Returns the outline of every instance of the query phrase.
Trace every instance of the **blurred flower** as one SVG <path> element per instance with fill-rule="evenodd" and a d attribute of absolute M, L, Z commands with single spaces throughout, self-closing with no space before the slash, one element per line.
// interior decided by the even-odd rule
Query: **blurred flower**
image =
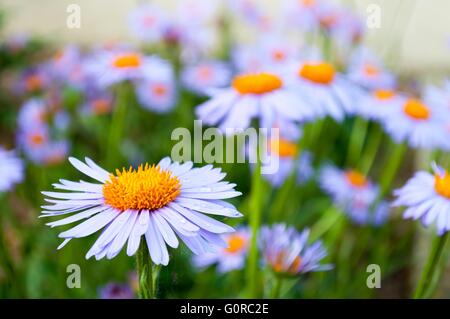
<path fill-rule="evenodd" d="M 184 86 L 188 89 L 199 94 L 206 94 L 207 91 L 212 88 L 220 88 L 225 86 L 230 82 L 231 73 L 228 66 L 222 62 L 212 60 L 185 66 L 181 75 L 181 80 Z"/>
<path fill-rule="evenodd" d="M 28 35 L 23 33 L 18 33 L 20 34 L 14 34 L 10 36 L 6 39 L 4 43 L 0 44 L 1 49 L 2 47 L 6 48 L 9 52 L 13 53 L 17 53 L 26 48 L 30 41 L 30 39 Z"/>
<path fill-rule="evenodd" d="M 229 133 L 233 131 L 247 128 L 253 118 L 258 118 L 260 127 L 269 128 L 279 122 L 283 123 L 288 122 L 304 120 L 310 117 L 310 110 L 298 107 L 299 102 L 299 98 L 291 89 L 286 86 L 282 77 L 274 73 L 264 72 L 259 73 L 248 73 L 235 76 L 232 82 L 232 86 L 224 89 L 210 90 L 211 99 L 203 104 L 199 105 L 196 111 L 197 116 L 208 125 L 217 126 L 224 132 Z"/>
<path fill-rule="evenodd" d="M 436 108 L 432 108 L 423 101 L 418 99 L 405 97 L 400 105 L 388 116 L 384 118 L 383 124 L 386 131 L 393 139 L 397 143 L 401 143 L 406 142 L 410 146 L 414 148 L 431 149 L 449 149 L 450 145 L 448 137 L 446 133 L 445 121 L 448 117 L 443 110 Z"/>
<path fill-rule="evenodd" d="M 309 272 L 326 271 L 330 270 L 334 267 L 329 264 L 321 264 L 321 261 L 325 258 L 327 254 L 326 250 L 323 246 L 322 242 L 318 241 L 311 244 L 307 243 L 310 231 L 306 229 L 299 233 L 295 229 L 284 224 L 276 224 L 271 226 L 266 226 L 262 228 L 260 237 L 263 260 L 276 274 L 290 276 L 295 276 Z"/>
<path fill-rule="evenodd" d="M 210 165 L 200 168 L 192 168 L 193 162 L 179 164 L 166 157 L 156 165 L 140 165 L 138 169 L 116 170 L 116 175 L 109 173 L 87 158 L 84 163 L 74 158 L 68 158 L 72 165 L 80 171 L 101 183 L 74 182 L 63 180 L 53 185 L 56 189 L 67 190 L 71 192 L 42 192 L 46 197 L 46 201 L 53 204 L 44 206 L 41 217 L 60 216 L 69 213 L 75 213 L 71 216 L 46 224 L 52 227 L 66 225 L 87 218 L 87 220 L 70 229 L 59 234 L 64 240 L 58 249 L 66 245 L 71 239 L 85 237 L 106 227 L 86 255 L 86 259 L 94 255 L 97 260 L 106 257 L 110 259 L 116 256 L 128 240 L 127 255 L 135 255 L 144 234 L 152 260 L 156 264 L 168 265 L 169 256 L 166 244 L 176 249 L 179 244 L 176 234 L 196 255 L 213 249 L 209 245 L 226 247 L 226 243 L 221 238 L 219 234 L 235 231 L 230 227 L 203 214 L 210 214 L 231 217 L 242 217 L 235 207 L 221 199 L 237 197 L 242 193 L 234 191 L 235 184 L 221 182 L 225 175 Z"/>
<path fill-rule="evenodd" d="M 299 27 L 304 31 L 311 32 L 318 28 L 319 24 L 319 11 L 321 6 L 323 6 L 323 0 L 300 0 L 296 1 L 288 0 L 283 0 L 283 12 L 284 16 L 291 23 Z"/>
<path fill-rule="evenodd" d="M 360 94 L 357 90 L 355 86 L 350 83 L 344 76 L 338 73 L 333 65 L 327 62 L 319 60 L 310 60 L 302 62 L 295 70 L 294 80 L 298 94 L 303 99 L 302 107 L 309 109 L 309 112 L 313 112 L 318 117 L 330 116 L 336 120 L 341 121 L 347 113 L 351 114 L 354 110 L 354 99 Z"/>
<path fill-rule="evenodd" d="M 37 93 L 42 91 L 49 87 L 51 80 L 48 75 L 45 71 L 43 66 L 39 66 L 28 69 L 21 74 L 19 79 L 14 88 L 15 93 L 20 95 L 23 94 L 28 94 Z"/>
<path fill-rule="evenodd" d="M 1 175 L 0 184 L 0 192 L 6 192 L 12 189 L 14 185 L 19 183 L 23 180 L 24 174 L 24 166 L 20 158 L 16 155 L 14 151 L 8 151 L 2 147 L 0 147 L 0 177 Z"/>
<path fill-rule="evenodd" d="M 111 94 L 107 92 L 95 92 L 97 93 L 92 93 L 87 96 L 86 101 L 82 107 L 82 111 L 86 114 L 91 115 L 96 115 L 109 114 L 113 108 L 114 100 Z"/>
<path fill-rule="evenodd" d="M 131 288 L 128 284 L 110 283 L 107 284 L 99 289 L 99 293 L 100 299 L 135 299 L 136 296 Z"/>
<path fill-rule="evenodd" d="M 388 117 L 392 115 L 395 111 L 403 105 L 404 99 L 402 95 L 394 90 L 388 89 L 377 89 L 361 95 L 361 96 L 357 103 L 358 106 L 355 109 L 355 113 L 367 119 L 376 120 L 383 120 Z"/>
<path fill-rule="evenodd" d="M 334 204 L 342 209 L 345 214 L 347 214 L 350 219 L 357 224 L 371 224 L 377 226 L 383 224 L 386 220 L 389 212 L 388 207 L 384 202 L 378 203 L 377 207 L 371 208 L 375 202 L 379 193 L 379 188 L 370 181 L 360 172 L 351 169 L 343 171 L 331 166 L 325 166 L 320 173 L 319 182 L 322 189 L 331 197 Z"/>
<path fill-rule="evenodd" d="M 434 175 L 424 171 L 419 171 L 401 188 L 394 191 L 396 198 L 393 204 L 395 206 L 403 206 L 407 207 L 404 213 L 404 218 L 409 219 L 420 220 L 425 227 L 429 227 L 431 224 L 435 223 L 437 229 L 437 233 L 441 235 L 450 230 L 450 174 L 441 167 L 433 163 L 432 166 Z"/>
<path fill-rule="evenodd" d="M 248 228 L 238 228 L 234 233 L 222 235 L 223 240 L 227 243 L 227 247 L 218 249 L 213 252 L 209 252 L 202 254 L 193 257 L 193 262 L 197 267 L 202 268 L 209 266 L 216 263 L 218 272 L 223 273 L 235 270 L 241 269 L 244 267 L 249 245 L 250 233 Z"/>
<path fill-rule="evenodd" d="M 348 78 L 352 81 L 365 88 L 371 90 L 383 89 L 384 90 L 391 90 L 395 88 L 396 80 L 394 75 L 386 70 L 376 56 L 366 48 L 362 47 L 355 51 L 351 58 L 348 73 Z"/>
<path fill-rule="evenodd" d="M 131 12 L 129 19 L 129 24 L 132 32 L 135 37 L 142 40 L 152 42 L 156 42 L 162 39 L 166 23 L 167 18 L 165 14 L 158 6 L 149 4 L 145 4 L 138 7 Z"/>

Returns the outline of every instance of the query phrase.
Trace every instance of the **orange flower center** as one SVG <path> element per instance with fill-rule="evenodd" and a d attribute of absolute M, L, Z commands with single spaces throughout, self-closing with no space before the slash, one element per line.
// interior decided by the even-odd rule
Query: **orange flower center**
<path fill-rule="evenodd" d="M 375 76 L 379 74 L 380 73 L 379 69 L 375 66 L 371 64 L 366 64 L 364 68 L 364 72 L 368 75 L 371 76 Z"/>
<path fill-rule="evenodd" d="M 97 99 L 92 102 L 92 107 L 95 114 L 104 114 L 109 112 L 111 107 L 110 103 L 107 99 L 103 99 L 99 98 L 101 99 Z"/>
<path fill-rule="evenodd" d="M 234 235 L 230 235 L 227 241 L 228 245 L 228 246 L 225 250 L 226 252 L 234 254 L 240 251 L 245 247 L 246 243 L 246 241 L 244 237 L 238 234 L 232 234 Z"/>
<path fill-rule="evenodd" d="M 283 83 L 281 79 L 277 76 L 273 74 L 269 73 L 257 73 L 255 74 L 247 74 L 236 76 L 233 80 L 232 86 L 233 86 L 235 90 L 241 94 L 262 94 L 270 92 L 278 89 L 282 87 Z"/>
<path fill-rule="evenodd" d="M 317 0 L 301 0 L 299 1 L 302 6 L 307 7 L 313 7 L 315 5 L 316 1 Z"/>
<path fill-rule="evenodd" d="M 286 57 L 285 51 L 284 53 L 282 50 L 276 50 L 272 52 L 272 56 L 275 61 L 284 61 Z"/>
<path fill-rule="evenodd" d="M 442 177 L 438 174 L 435 175 L 435 184 L 434 186 L 437 193 L 449 199 L 450 199 L 450 175 L 446 171 L 445 173 Z"/>
<path fill-rule="evenodd" d="M 26 87 L 28 91 L 34 91 L 40 89 L 42 86 L 42 78 L 38 75 L 31 75 L 26 78 L 25 83 Z"/>
<path fill-rule="evenodd" d="M 334 79 L 335 73 L 335 69 L 330 63 L 322 62 L 321 63 L 311 64 L 307 64 L 303 65 L 299 71 L 299 76 L 303 77 L 303 78 L 315 83 L 322 84 L 330 84 Z"/>
<path fill-rule="evenodd" d="M 205 81 L 211 79 L 212 75 L 212 71 L 210 67 L 208 66 L 200 66 L 198 69 L 198 75 L 200 79 Z"/>
<path fill-rule="evenodd" d="M 297 153 L 298 149 L 296 144 L 284 139 L 271 139 L 269 142 L 268 147 L 268 151 L 272 154 L 276 155 L 280 157 L 290 157 L 290 158 L 294 157 Z"/>
<path fill-rule="evenodd" d="M 135 68 L 140 66 L 141 64 L 141 57 L 137 54 L 132 53 L 130 54 L 126 54 L 120 55 L 115 58 L 113 62 L 113 65 L 118 68 Z"/>
<path fill-rule="evenodd" d="M 395 96 L 395 92 L 393 90 L 385 89 L 378 89 L 373 92 L 373 96 L 376 98 L 380 100 L 387 100 L 391 99 Z"/>
<path fill-rule="evenodd" d="M 153 93 L 157 96 L 162 97 L 160 96 L 165 96 L 167 92 L 167 87 L 165 85 L 161 84 L 154 84 L 151 89 Z"/>
<path fill-rule="evenodd" d="M 37 133 L 30 135 L 30 140 L 33 145 L 42 145 L 44 142 L 44 138 L 41 134 Z"/>
<path fill-rule="evenodd" d="M 419 120 L 427 120 L 430 116 L 430 109 L 424 104 L 419 100 L 415 99 L 409 99 L 405 104 L 403 110 L 405 114 L 414 119 Z"/>
<path fill-rule="evenodd" d="M 367 178 L 361 173 L 357 171 L 353 170 L 348 170 L 345 174 L 348 182 L 353 186 L 359 188 L 364 188 L 366 185 L 367 187 L 368 182 Z"/>
<path fill-rule="evenodd" d="M 105 183 L 103 187 L 103 192 L 105 203 L 121 211 L 129 209 L 138 210 L 144 209 L 152 211 L 163 207 L 177 198 L 180 193 L 180 183 L 178 178 L 172 175 L 171 171 L 161 169 L 159 166 L 145 164 L 139 166 L 137 170 L 130 168 L 127 171 L 124 167 L 121 171 L 116 169 L 116 175 L 110 174 L 110 180 Z"/>
<path fill-rule="evenodd" d="M 272 266 L 274 271 L 278 273 L 288 273 L 295 274 L 302 261 L 300 256 L 296 256 L 294 260 L 288 268 L 286 270 L 284 263 L 287 254 L 283 251 L 278 254 Z"/>

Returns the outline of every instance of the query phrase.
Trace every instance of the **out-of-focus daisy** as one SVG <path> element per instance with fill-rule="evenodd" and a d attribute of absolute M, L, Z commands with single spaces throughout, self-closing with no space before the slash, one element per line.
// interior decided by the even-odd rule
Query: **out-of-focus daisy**
<path fill-rule="evenodd" d="M 196 111 L 198 117 L 208 125 L 217 126 L 223 131 L 229 133 L 234 130 L 238 130 L 247 128 L 254 117 L 260 119 L 260 126 L 266 128 L 270 128 L 280 121 L 281 123 L 306 120 L 312 117 L 312 113 L 311 109 L 302 107 L 298 95 L 285 85 L 284 78 L 274 73 L 262 72 L 260 73 L 248 73 L 239 75 L 234 77 L 231 88 L 219 89 L 211 93 L 211 99 L 199 106 Z"/>
<path fill-rule="evenodd" d="M 396 80 L 393 74 L 387 71 L 379 60 L 366 48 L 361 48 L 352 55 L 348 72 L 348 78 L 358 84 L 370 90 L 382 89 L 387 90 L 395 88 Z"/>
<path fill-rule="evenodd" d="M 137 89 L 137 96 L 140 102 L 145 108 L 161 113 L 168 112 L 175 106 L 176 98 L 176 91 L 175 76 L 171 66 L 166 62 L 155 57 L 144 67 L 144 78 L 138 82 Z"/>
<path fill-rule="evenodd" d="M 28 129 L 32 126 L 41 125 L 45 125 L 49 114 L 49 112 L 45 103 L 42 99 L 33 98 L 26 101 L 21 107 L 20 111 L 18 115 L 18 125 L 20 129 Z"/>
<path fill-rule="evenodd" d="M 322 0 L 300 0 L 296 1 L 286 0 L 283 3 L 283 9 L 284 15 L 289 21 L 295 25 L 299 26 L 303 30 L 309 32 L 319 27 L 319 9 L 323 2 Z"/>
<path fill-rule="evenodd" d="M 42 91 L 47 88 L 48 88 L 51 82 L 49 76 L 44 70 L 44 66 L 39 66 L 34 68 L 29 69 L 22 73 L 17 82 L 14 89 L 17 94 L 23 94 L 36 93 Z"/>
<path fill-rule="evenodd" d="M 284 224 L 276 224 L 269 227 L 267 226 L 262 228 L 260 237 L 263 261 L 277 274 L 284 276 L 295 276 L 309 272 L 328 271 L 334 267 L 329 264 L 321 264 L 322 260 L 327 256 L 326 250 L 323 246 L 322 242 L 318 241 L 308 245 L 309 230 L 306 229 L 299 233 L 295 229 Z"/>
<path fill-rule="evenodd" d="M 103 287 L 102 286 L 99 290 L 99 295 L 100 299 L 135 299 L 136 297 L 131 287 L 127 284 L 111 283 L 109 283 Z"/>
<path fill-rule="evenodd" d="M 441 235 L 450 230 L 450 173 L 434 163 L 433 163 L 433 175 L 425 171 L 419 171 L 401 188 L 394 191 L 396 198 L 393 204 L 395 206 L 403 206 L 407 207 L 404 213 L 404 218 L 417 220 L 419 219 L 425 227 L 429 227 L 431 224 L 435 224 L 437 229 L 437 233 Z"/>
<path fill-rule="evenodd" d="M 227 243 L 227 247 L 217 249 L 216 251 L 194 256 L 193 263 L 198 267 L 203 268 L 217 263 L 217 268 L 218 272 L 223 273 L 235 270 L 238 270 L 243 268 L 247 254 L 249 245 L 250 233 L 247 228 L 238 228 L 234 233 L 222 235 L 223 240 Z"/>
<path fill-rule="evenodd" d="M 355 170 L 340 170 L 331 166 L 325 166 L 322 170 L 319 178 L 319 182 L 322 189 L 331 197 L 334 204 L 342 209 L 344 213 L 348 215 L 352 221 L 358 224 L 368 224 L 379 225 L 383 224 L 388 216 L 388 208 L 386 204 L 382 203 L 375 208 L 372 207 L 379 193 L 379 187 L 371 182 L 361 173 Z"/>
<path fill-rule="evenodd" d="M 2 147 L 0 147 L 0 176 L 2 177 L 0 180 L 0 193 L 5 192 L 11 190 L 14 186 L 19 183 L 23 180 L 24 173 L 24 169 L 23 162 L 17 156 L 14 151 L 8 151 Z"/>
<path fill-rule="evenodd" d="M 449 144 L 448 137 L 445 133 L 445 121 L 447 118 L 445 112 L 437 108 L 432 108 L 422 100 L 414 98 L 409 98 L 405 97 L 402 104 L 396 108 L 394 112 L 384 119 L 383 124 L 387 132 L 393 139 L 397 143 L 401 143 L 406 142 L 410 146 L 414 148 L 431 149 L 449 149 Z"/>
<path fill-rule="evenodd" d="M 316 116 L 321 117 L 330 116 L 336 120 L 341 121 L 347 113 L 353 113 L 354 107 L 354 100 L 360 93 L 345 77 L 337 72 L 332 64 L 318 60 L 310 60 L 302 62 L 296 69 L 296 74 L 294 74 L 294 81 L 298 95 L 303 99 L 304 103 Z"/>
<path fill-rule="evenodd" d="M 111 112 L 113 108 L 114 100 L 110 93 L 104 92 L 97 92 L 88 96 L 83 106 L 82 107 L 83 111 L 87 114 L 94 115 L 98 115 L 107 114 Z"/>
<path fill-rule="evenodd" d="M 115 174 L 109 173 L 87 158 L 84 163 L 74 158 L 68 158 L 72 165 L 77 169 L 100 183 L 63 181 L 52 185 L 57 189 L 65 190 L 70 192 L 43 192 L 49 205 L 43 206 L 42 217 L 57 217 L 71 213 L 71 216 L 46 224 L 52 227 L 70 224 L 85 219 L 85 221 L 59 234 L 64 240 L 58 249 L 66 245 L 71 239 L 85 237 L 104 228 L 102 233 L 87 253 L 86 258 L 93 256 L 98 260 L 106 257 L 110 260 L 120 252 L 127 241 L 127 255 L 134 256 L 144 235 L 152 259 L 155 264 L 168 265 L 169 255 L 166 244 L 175 249 L 179 244 L 178 237 L 196 254 L 204 253 L 212 249 L 210 245 L 226 247 L 226 243 L 221 239 L 220 234 L 233 232 L 233 228 L 205 215 L 208 214 L 231 217 L 242 217 L 235 207 L 222 199 L 238 197 L 241 193 L 234 190 L 235 185 L 222 181 L 225 174 L 209 165 L 199 168 L 192 168 L 192 161 L 181 164 L 165 158 L 156 165 L 141 165 L 136 169 L 116 170 Z"/>
<path fill-rule="evenodd" d="M 263 163 L 272 163 L 277 159 L 279 163 L 278 170 L 272 174 L 264 174 L 263 177 L 268 179 L 273 186 L 280 187 L 293 172 L 294 167 L 295 165 L 297 183 L 301 184 L 304 183 L 312 177 L 314 173 L 312 165 L 312 155 L 308 152 L 301 152 L 297 160 L 298 147 L 296 143 L 283 138 L 277 139 L 268 139 L 267 158 L 263 159 Z"/>
<path fill-rule="evenodd" d="M 402 106 L 404 102 L 404 99 L 402 95 L 394 90 L 390 89 L 377 89 L 367 92 L 366 94 L 362 94 L 360 98 L 357 103 L 357 107 L 355 107 L 355 113 L 367 119 L 376 120 L 380 120 L 384 119 L 392 114 Z"/>
<path fill-rule="evenodd" d="M 130 28 L 134 36 L 139 39 L 151 42 L 156 42 L 161 40 L 166 26 L 167 21 L 167 17 L 165 13 L 156 5 L 145 4 L 138 7 L 132 11 L 129 18 L 129 22 Z"/>
<path fill-rule="evenodd" d="M 225 63 L 218 61 L 208 61 L 186 66 L 183 70 L 181 76 L 181 80 L 184 86 L 188 89 L 199 94 L 206 94 L 207 91 L 212 88 L 220 88 L 225 86 L 229 83 L 231 76 L 230 68 Z"/>
<path fill-rule="evenodd" d="M 18 141 L 20 146 L 24 151 L 26 156 L 32 161 L 38 164 L 49 165 L 54 165 L 60 163 L 66 158 L 69 151 L 69 143 L 65 140 L 50 140 L 46 132 L 45 128 L 36 128 L 33 130 L 29 130 L 19 133 Z"/>

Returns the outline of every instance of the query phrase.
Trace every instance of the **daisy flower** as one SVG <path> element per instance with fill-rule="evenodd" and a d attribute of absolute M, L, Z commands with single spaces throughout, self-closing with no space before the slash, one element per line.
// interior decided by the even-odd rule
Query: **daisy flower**
<path fill-rule="evenodd" d="M 218 249 L 218 250 L 195 256 L 194 255 L 193 262 L 197 267 L 202 268 L 215 264 L 217 264 L 217 270 L 221 273 L 225 273 L 230 271 L 242 269 L 244 267 L 249 245 L 250 235 L 248 228 L 239 228 L 233 233 L 222 234 L 223 240 L 227 243 L 227 247 Z"/>
<path fill-rule="evenodd" d="M 308 245 L 309 229 L 306 229 L 299 233 L 295 229 L 284 224 L 276 224 L 271 226 L 264 226 L 261 231 L 260 239 L 261 243 L 262 256 L 265 263 L 277 274 L 287 276 L 294 276 L 310 272 L 326 271 L 330 270 L 334 267 L 329 264 L 321 264 L 322 260 L 328 255 L 320 240 Z"/>
<path fill-rule="evenodd" d="M 296 72 L 293 77 L 294 83 L 298 94 L 303 100 L 307 107 L 313 111 L 317 117 L 321 117 L 330 116 L 336 120 L 341 122 L 346 114 L 353 112 L 354 104 L 354 100 L 359 94 L 355 86 L 350 83 L 345 77 L 337 72 L 332 64 L 321 60 L 307 60 L 302 62 L 295 68 Z"/>
<path fill-rule="evenodd" d="M 22 162 L 19 157 L 17 157 L 14 151 L 8 151 L 2 147 L 0 147 L 0 176 L 3 176 L 0 180 L 0 193 L 5 192 L 11 190 L 14 186 L 22 181 L 24 176 L 24 166 Z"/>
<path fill-rule="evenodd" d="M 152 42 L 156 42 L 162 40 L 163 35 L 166 25 L 167 21 L 167 17 L 165 13 L 157 6 L 148 4 L 145 4 L 138 7 L 131 12 L 129 19 L 129 25 L 132 32 L 135 37 L 141 40 Z"/>
<path fill-rule="evenodd" d="M 383 202 L 373 209 L 372 206 L 377 199 L 379 192 L 379 187 L 373 183 L 365 176 L 358 171 L 350 169 L 343 171 L 331 166 L 325 166 L 320 173 L 319 182 L 321 187 L 331 198 L 334 204 L 342 209 L 345 214 L 356 224 L 371 224 L 376 226 L 383 224 L 388 216 L 388 206 Z"/>
<path fill-rule="evenodd" d="M 450 173 L 434 163 L 432 164 L 433 174 L 426 171 L 419 171 L 401 188 L 394 191 L 396 199 L 392 206 L 404 206 L 407 208 L 404 213 L 404 219 L 410 219 L 419 220 L 426 228 L 435 223 L 438 235 L 442 235 L 450 230 Z"/>
<path fill-rule="evenodd" d="M 212 88 L 220 88 L 225 86 L 230 82 L 231 74 L 229 67 L 225 63 L 218 61 L 206 61 L 199 63 L 187 66 L 182 70 L 181 77 L 181 81 L 187 89 L 199 94 L 206 94 L 207 91 Z"/>
<path fill-rule="evenodd" d="M 358 106 L 355 109 L 355 113 L 359 115 L 364 118 L 372 120 L 382 120 L 389 116 L 403 105 L 404 101 L 403 95 L 396 91 L 391 89 L 375 89 L 375 90 L 367 92 L 361 96 L 357 103 Z"/>
<path fill-rule="evenodd" d="M 103 287 L 99 288 L 99 293 L 100 299 L 135 299 L 136 297 L 131 287 L 127 284 L 111 283 L 109 283 Z"/>
<path fill-rule="evenodd" d="M 323 4 L 323 0 L 297 0 L 299 1 L 283 0 L 283 6 L 284 16 L 293 24 L 298 26 L 305 31 L 310 32 L 316 29 L 319 25 L 319 21 L 318 17 L 319 9 Z"/>
<path fill-rule="evenodd" d="M 448 137 L 445 133 L 445 126 L 446 114 L 438 108 L 432 108 L 426 103 L 419 99 L 405 97 L 400 106 L 396 108 L 394 112 L 384 119 L 383 124 L 386 131 L 393 139 L 397 143 L 406 143 L 413 148 L 432 149 L 449 149 L 449 144 Z"/>
<path fill-rule="evenodd" d="M 278 122 L 282 123 L 289 122 L 306 120 L 312 117 L 312 111 L 308 108 L 304 108 L 300 107 L 301 102 L 296 93 L 286 86 L 282 77 L 274 73 L 264 72 L 258 73 L 247 73 L 238 75 L 234 77 L 231 87 L 223 89 L 218 89 L 211 93 L 211 99 L 197 107 L 196 112 L 199 119 L 212 126 L 217 126 L 224 132 L 228 133 L 233 130 L 240 130 L 249 127 L 251 120 L 257 117 L 260 121 L 260 127 L 269 128 Z"/>
<path fill-rule="evenodd" d="M 177 249 L 180 239 L 196 254 L 204 253 L 216 246 L 226 247 L 226 243 L 221 239 L 220 234 L 234 231 L 231 227 L 205 215 L 209 214 L 230 217 L 242 217 L 235 207 L 223 200 L 242 195 L 233 189 L 236 185 L 222 181 L 225 174 L 209 165 L 199 168 L 192 168 L 192 161 L 181 164 L 172 161 L 167 156 L 156 165 L 141 165 L 136 169 L 128 169 L 116 170 L 114 174 L 107 172 L 88 158 L 83 162 L 74 158 L 68 158 L 72 165 L 78 170 L 97 181 L 96 183 L 82 181 L 78 182 L 64 180 L 52 185 L 57 189 L 69 192 L 43 192 L 49 205 L 44 205 L 41 217 L 58 217 L 69 214 L 70 216 L 46 224 L 52 227 L 70 224 L 85 219 L 86 220 L 58 235 L 65 240 L 57 249 L 66 245 L 71 239 L 86 237 L 102 229 L 104 230 L 87 253 L 86 258 L 94 256 L 98 260 L 105 257 L 110 259 L 116 256 L 128 240 L 126 251 L 129 256 L 136 254 L 143 235 L 154 264 L 168 265 L 169 255 L 166 244 Z"/>

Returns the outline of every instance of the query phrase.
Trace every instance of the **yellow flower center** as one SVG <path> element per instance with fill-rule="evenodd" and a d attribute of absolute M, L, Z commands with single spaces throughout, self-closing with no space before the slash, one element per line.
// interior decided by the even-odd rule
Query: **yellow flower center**
<path fill-rule="evenodd" d="M 240 251 L 245 247 L 246 243 L 246 239 L 242 236 L 239 234 L 232 234 L 234 235 L 230 235 L 227 241 L 228 245 L 228 247 L 224 250 L 228 253 L 232 253 L 232 254 L 236 253 Z"/>
<path fill-rule="evenodd" d="M 105 203 L 121 211 L 129 209 L 138 210 L 144 209 L 152 211 L 163 207 L 177 198 L 180 193 L 181 186 L 178 178 L 172 175 L 171 171 L 161 169 L 159 166 L 145 164 L 139 166 L 137 170 L 130 168 L 127 171 L 124 167 L 121 171 L 116 169 L 116 175 L 110 174 L 110 180 L 105 183 L 103 187 L 103 192 Z"/>
<path fill-rule="evenodd" d="M 120 55 L 115 58 L 113 62 L 113 65 L 118 68 L 135 68 L 140 66 L 141 64 L 141 57 L 137 54 L 132 53 L 130 54 L 126 54 Z"/>
<path fill-rule="evenodd" d="M 419 120 L 427 120 L 430 116 L 430 109 L 418 99 L 409 99 L 405 104 L 403 110 L 405 114 L 414 119 Z"/>
<path fill-rule="evenodd" d="M 376 98 L 380 100 L 387 100 L 391 99 L 395 96 L 395 92 L 393 90 L 385 89 L 378 89 L 373 92 L 373 96 Z"/>
<path fill-rule="evenodd" d="M 30 142 L 34 145 L 42 145 L 44 142 L 44 138 L 41 134 L 37 133 L 33 134 L 28 138 L 30 138 Z"/>
<path fill-rule="evenodd" d="M 307 64 L 303 65 L 299 71 L 299 76 L 303 77 L 303 78 L 315 83 L 322 84 L 330 84 L 334 79 L 335 73 L 335 69 L 330 63 L 322 62 L 321 63 L 311 64 Z"/>
<path fill-rule="evenodd" d="M 366 185 L 367 187 L 368 182 L 367 178 L 361 173 L 355 170 L 348 170 L 345 174 L 348 182 L 353 186 L 359 188 L 364 188 Z"/>
<path fill-rule="evenodd" d="M 297 153 L 298 148 L 296 144 L 284 139 L 271 139 L 269 142 L 268 147 L 268 151 L 272 154 L 276 155 L 280 157 L 294 157 Z"/>
<path fill-rule="evenodd" d="M 435 174 L 435 184 L 434 186 L 437 193 L 449 199 L 450 199 L 450 176 L 447 171 L 443 176 L 438 175 L 440 174 Z"/>
<path fill-rule="evenodd" d="M 257 73 L 255 74 L 247 74 L 236 76 L 233 80 L 232 86 L 233 86 L 235 90 L 241 94 L 262 94 L 270 92 L 278 89 L 282 87 L 283 83 L 281 79 L 277 76 L 273 74 L 269 73 Z"/>

